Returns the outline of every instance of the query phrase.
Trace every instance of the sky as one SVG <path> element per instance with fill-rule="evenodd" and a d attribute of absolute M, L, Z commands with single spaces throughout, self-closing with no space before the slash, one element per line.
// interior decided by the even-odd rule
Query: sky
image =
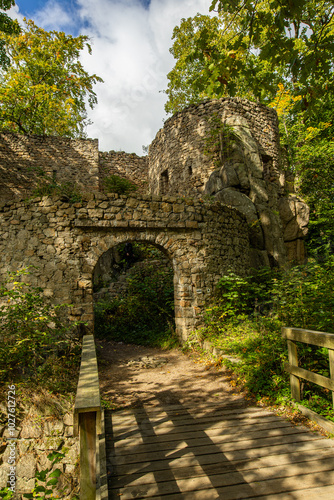
<path fill-rule="evenodd" d="M 143 155 L 142 146 L 147 146 L 151 143 L 167 116 L 164 110 L 167 95 L 163 92 L 167 87 L 167 74 L 173 67 L 175 62 L 169 50 L 173 43 L 171 39 L 174 27 L 180 23 L 181 18 L 193 16 L 198 12 L 207 15 L 212 0 L 16 0 L 16 5 L 6 12 L 21 22 L 25 16 L 44 29 L 61 31 L 76 36 L 80 34 L 88 35 L 91 39 L 92 55 L 82 53 L 82 62 L 86 70 L 103 78 L 104 83 L 97 83 L 94 89 L 97 95 L 98 103 L 92 111 L 88 106 L 88 117 L 93 123 L 87 127 L 87 135 L 91 138 L 98 138 L 100 151 L 116 150 Z"/>

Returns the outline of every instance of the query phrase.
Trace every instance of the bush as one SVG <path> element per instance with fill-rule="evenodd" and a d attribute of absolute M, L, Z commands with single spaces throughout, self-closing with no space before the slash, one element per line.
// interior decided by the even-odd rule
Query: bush
<path fill-rule="evenodd" d="M 59 196 L 65 201 L 70 203 L 74 203 L 81 202 L 82 198 L 82 192 L 79 186 L 70 182 L 67 182 L 59 184 L 56 182 L 55 177 L 51 178 L 43 174 L 41 180 L 41 185 L 33 191 L 33 196 Z"/>
<path fill-rule="evenodd" d="M 241 383 L 257 398 L 268 397 L 279 402 L 290 398 L 289 376 L 283 369 L 283 362 L 287 360 L 287 345 L 281 334 L 281 326 L 288 326 L 333 332 L 334 280 L 334 260 L 331 256 L 322 265 L 312 260 L 304 266 L 297 266 L 287 271 L 264 269 L 255 272 L 249 277 L 240 277 L 231 272 L 221 279 L 218 285 L 216 300 L 206 312 L 206 325 L 201 333 L 202 337 L 209 339 L 227 353 L 236 356 L 242 361 L 236 366 L 227 361 L 223 361 L 237 374 Z M 331 392 L 305 380 L 302 384 L 302 403 L 334 421 Z M 298 344 L 299 366 L 327 377 L 329 376 L 328 350 L 305 344 Z"/>
<path fill-rule="evenodd" d="M 284 325 L 329 332 L 334 332 L 334 257 L 330 256 L 326 261 L 320 264 L 314 260 L 310 260 L 306 265 L 294 267 L 285 273 L 281 273 L 280 278 L 273 281 L 273 297 L 277 313 Z"/>
<path fill-rule="evenodd" d="M 66 305 L 55 306 L 48 303 L 43 295 L 43 290 L 20 280 L 22 277 L 31 274 L 27 268 L 10 274 L 8 278 L 0 287 L 0 324 L 1 328 L 0 343 L 0 381 L 6 381 L 20 378 L 24 380 L 30 379 L 35 382 L 52 385 L 60 390 L 67 388 L 66 373 L 72 365 L 78 363 L 80 348 L 73 339 L 73 326 L 65 318 Z M 64 378 L 64 386 L 61 385 Z"/>
<path fill-rule="evenodd" d="M 107 192 L 120 194 L 121 195 L 125 195 L 129 193 L 130 192 L 135 191 L 137 190 L 137 186 L 128 180 L 120 177 L 116 175 L 112 175 L 110 176 L 105 178 L 104 181 L 104 185 Z"/>

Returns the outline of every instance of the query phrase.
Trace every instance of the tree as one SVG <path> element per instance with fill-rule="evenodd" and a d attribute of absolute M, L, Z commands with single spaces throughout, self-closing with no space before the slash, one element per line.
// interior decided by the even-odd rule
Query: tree
<path fill-rule="evenodd" d="M 18 34 L 2 34 L 0 39 L 4 41 L 11 63 L 7 70 L 3 70 L 0 74 L 0 126 L 2 130 L 8 130 L 24 134 L 53 135 L 72 137 L 83 137 L 85 127 L 88 123 L 85 103 L 87 98 L 91 108 L 98 102 L 92 85 L 103 80 L 96 75 L 89 75 L 84 69 L 79 60 L 80 51 L 87 48 L 91 54 L 91 49 L 86 36 L 73 37 L 62 32 L 52 31 L 48 32 L 36 26 L 32 20 L 25 20 L 25 28 Z"/>
<path fill-rule="evenodd" d="M 213 97 L 225 95 L 244 95 L 246 90 L 248 96 L 267 104 L 274 96 L 278 81 L 283 82 L 303 97 L 300 103 L 304 109 L 312 106 L 314 102 L 326 92 L 334 92 L 332 57 L 334 50 L 334 1 L 322 0 L 253 0 L 213 0 L 211 10 L 218 5 L 218 15 L 212 18 L 208 16 L 197 16 L 182 21 L 180 27 L 176 27 L 173 34 L 175 41 L 171 51 L 178 61 L 169 76 L 167 111 L 173 111 L 177 109 L 173 99 L 179 84 L 184 82 L 185 72 L 197 65 L 198 76 L 192 87 L 204 97 Z M 206 78 L 205 89 L 196 84 Z M 183 91 L 183 99 L 186 103 L 190 97 Z"/>
<path fill-rule="evenodd" d="M 0 32 L 7 34 L 17 34 L 21 31 L 18 23 L 16 20 L 12 20 L 5 12 L 0 12 Z M 5 44 L 4 40 L 0 39 L 0 67 L 4 68 L 8 67 L 10 61 L 6 53 Z M 15 0 L 0 0 L 0 10 L 7 10 L 11 7 L 15 5 Z"/>
<path fill-rule="evenodd" d="M 296 103 L 301 100 L 302 96 L 295 96 L 281 84 L 277 94 L 271 106 L 275 108 L 279 117 L 281 145 L 285 148 L 289 162 L 289 167 L 297 177 L 299 193 L 304 197 L 310 207 L 309 242 L 309 249 L 324 254 L 324 250 L 333 253 L 334 249 L 334 144 L 334 126 L 332 122 L 332 110 L 334 106 L 334 95 L 328 94 L 314 103 L 312 115 L 305 111 L 296 111 Z"/>
<path fill-rule="evenodd" d="M 195 103 L 207 98 L 218 98 L 224 96 L 241 96 L 252 100 L 256 99 L 265 102 L 270 101 L 275 95 L 278 83 L 282 77 L 278 68 L 272 69 L 267 61 L 262 61 L 249 46 L 249 37 L 245 36 L 239 45 L 236 38 L 241 28 L 239 22 L 233 23 L 229 16 L 212 16 L 197 14 L 194 18 L 182 19 L 180 26 L 175 27 L 173 34 L 174 43 L 170 51 L 176 60 L 175 66 L 168 75 L 169 82 L 167 91 L 168 99 L 165 108 L 167 112 L 175 112 L 181 110 L 184 106 Z"/>
<path fill-rule="evenodd" d="M 238 23 L 240 30 L 235 39 L 234 44 L 235 48 L 242 47 L 246 36 L 250 47 L 255 48 L 258 54 L 258 58 L 269 63 L 272 69 L 281 68 L 285 80 L 289 79 L 294 87 L 303 97 L 303 106 L 307 107 L 326 90 L 333 90 L 333 66 L 332 62 L 334 50 L 334 4 L 332 0 L 255 0 L 213 0 L 210 10 L 217 6 L 220 14 L 229 18 L 233 17 L 233 24 Z"/>

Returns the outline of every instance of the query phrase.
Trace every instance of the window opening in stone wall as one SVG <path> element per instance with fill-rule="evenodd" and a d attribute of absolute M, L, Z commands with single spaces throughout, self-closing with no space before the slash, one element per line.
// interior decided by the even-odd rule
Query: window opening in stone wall
<path fill-rule="evenodd" d="M 161 175 L 161 194 L 167 194 L 169 187 L 169 180 L 168 169 L 166 169 Z"/>
<path fill-rule="evenodd" d="M 193 173 L 193 170 L 191 165 L 189 166 L 188 167 L 188 176 L 191 177 Z"/>
<path fill-rule="evenodd" d="M 273 160 L 271 156 L 264 154 L 262 154 L 261 157 L 263 164 L 263 169 L 264 177 L 266 180 L 270 180 L 272 173 Z"/>
<path fill-rule="evenodd" d="M 102 255 L 96 265 L 93 275 L 93 282 L 95 321 L 94 330 L 97 338 L 117 343 L 148 345 L 160 347 L 177 342 L 175 332 L 173 269 L 171 263 L 161 248 L 144 242 L 127 241 L 109 250 Z"/>

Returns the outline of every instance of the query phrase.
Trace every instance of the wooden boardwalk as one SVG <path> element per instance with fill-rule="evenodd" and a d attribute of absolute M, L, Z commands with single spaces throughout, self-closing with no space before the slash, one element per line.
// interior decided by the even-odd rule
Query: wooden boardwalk
<path fill-rule="evenodd" d="M 295 426 L 269 412 L 259 408 L 246 408 L 237 404 L 197 405 L 188 404 L 160 405 L 155 406 L 142 404 L 141 407 L 114 412 L 106 412 L 106 432 L 109 498 L 122 500 L 147 498 L 166 500 L 177 499 L 196 500 L 275 499 L 334 500 L 334 442 L 299 426 Z"/>

